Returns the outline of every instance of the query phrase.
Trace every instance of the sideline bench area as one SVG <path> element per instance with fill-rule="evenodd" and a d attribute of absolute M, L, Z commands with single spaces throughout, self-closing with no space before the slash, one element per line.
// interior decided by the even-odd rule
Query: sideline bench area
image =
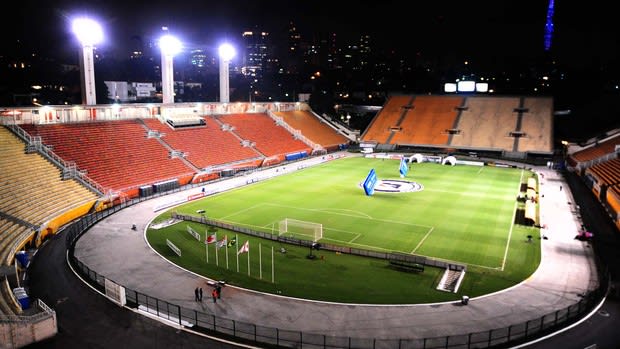
<path fill-rule="evenodd" d="M 400 260 L 393 260 L 393 259 L 389 261 L 389 265 L 394 268 L 408 271 L 417 272 L 423 272 L 424 270 L 424 265 L 422 264 L 408 261 Z"/>

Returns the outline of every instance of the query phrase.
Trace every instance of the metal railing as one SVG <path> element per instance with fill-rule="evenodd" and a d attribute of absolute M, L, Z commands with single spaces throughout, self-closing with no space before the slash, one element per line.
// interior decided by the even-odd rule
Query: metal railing
<path fill-rule="evenodd" d="M 454 270 L 466 270 L 466 265 L 454 261 L 444 260 L 413 254 L 409 254 L 386 252 L 325 243 L 321 242 L 321 249 L 329 251 L 359 256 L 388 260 L 396 260 L 421 264 L 428 266 L 442 268 L 450 268 Z M 172 213 L 172 218 L 199 223 L 245 234 L 269 240 L 282 242 L 293 245 L 308 247 L 312 245 L 313 241 L 284 236 L 233 225 L 215 220 L 189 215 L 184 215 L 176 213 Z"/>
<path fill-rule="evenodd" d="M 572 305 L 524 322 L 485 331 L 430 338 L 406 338 L 394 339 L 333 336 L 274 328 L 217 316 L 193 309 L 189 309 L 149 295 L 133 289 L 125 288 L 127 306 L 140 309 L 168 321 L 173 321 L 182 327 L 191 327 L 193 331 L 236 338 L 241 341 L 248 341 L 265 345 L 296 348 L 352 348 L 367 349 L 384 348 L 388 349 L 485 348 L 495 348 L 522 343 L 545 335 L 575 322 L 593 309 L 608 291 L 609 279 L 607 271 L 598 270 L 600 283 L 597 288 L 583 296 L 580 301 Z M 132 200 L 106 210 L 88 215 L 66 227 L 66 243 L 69 250 L 69 260 L 91 285 L 103 291 L 105 287 L 106 276 L 100 274 L 75 257 L 73 249 L 77 240 L 92 226 L 101 220 L 127 207 L 152 198 L 148 197 Z M 154 196 L 160 196 L 169 193 L 161 193 Z"/>

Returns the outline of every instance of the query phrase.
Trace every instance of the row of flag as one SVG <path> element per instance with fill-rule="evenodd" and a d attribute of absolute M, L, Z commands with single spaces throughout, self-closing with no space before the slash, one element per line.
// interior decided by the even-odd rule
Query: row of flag
<path fill-rule="evenodd" d="M 230 247 L 234 246 L 236 243 L 236 237 L 231 238 L 229 241 L 226 234 L 223 239 L 218 241 L 215 233 L 210 235 L 208 233 L 205 242 L 206 244 L 210 244 L 215 243 L 216 248 L 221 248 L 225 246 Z M 241 247 L 237 252 L 237 254 L 240 254 L 245 252 L 249 252 L 249 240 L 247 240 Z"/>
<path fill-rule="evenodd" d="M 238 239 L 237 234 L 229 240 L 227 234 L 220 240 L 218 240 L 216 232 L 210 233 L 207 230 L 204 241 L 205 245 L 205 258 L 207 263 L 209 263 L 209 245 L 215 245 L 215 262 L 218 267 L 219 265 L 218 251 L 223 247 L 239 246 L 236 243 Z M 240 270 L 239 265 L 240 267 L 239 259 L 241 254 L 246 253 L 247 259 L 247 272 L 250 277 L 250 256 L 249 252 L 250 248 L 248 239 L 242 245 L 238 247 L 236 255 L 236 268 L 238 273 Z M 262 267 L 262 250 L 260 242 L 257 247 L 259 262 L 259 278 L 262 279 L 263 268 Z M 275 277 L 274 270 L 274 250 L 272 245 L 271 250 L 271 282 L 274 283 Z M 228 248 L 225 251 L 225 264 L 227 270 L 229 267 L 229 257 Z"/>

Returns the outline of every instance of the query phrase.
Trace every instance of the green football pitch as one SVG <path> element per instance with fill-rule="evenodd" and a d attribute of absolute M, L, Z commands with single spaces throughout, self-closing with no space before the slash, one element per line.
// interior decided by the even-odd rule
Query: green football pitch
<path fill-rule="evenodd" d="M 356 158 L 336 160 L 218 194 L 174 208 L 175 212 L 197 216 L 196 211 L 204 210 L 208 218 L 233 225 L 278 235 L 280 221 L 288 218 L 322 225 L 322 237 L 319 242 L 368 250 L 413 254 L 467 265 L 467 273 L 457 293 L 437 291 L 436 286 L 445 270 L 428 267 L 421 273 L 405 272 L 390 268 L 386 260 L 358 257 L 326 251 L 315 251 L 319 258 L 312 260 L 305 258 L 309 253 L 308 248 L 287 245 L 218 229 L 217 239 L 237 237 L 239 243 L 233 248 L 216 249 L 215 244 L 204 245 L 207 229 L 199 224 L 184 222 L 161 229 L 149 229 L 147 236 L 150 244 L 163 256 L 186 268 L 214 279 L 223 279 L 230 283 L 263 291 L 299 297 L 332 301 L 374 303 L 414 303 L 453 300 L 464 294 L 475 296 L 502 289 L 518 283 L 533 273 L 540 260 L 540 243 L 538 239 L 528 240 L 527 235 L 539 236 L 537 229 L 515 224 L 515 215 L 522 204 L 517 201 L 521 186 L 532 174 L 524 169 L 457 165 L 449 166 L 431 163 L 412 163 L 405 178 L 399 177 L 399 160 Z M 373 196 L 365 195 L 362 184 L 370 169 L 375 169 L 378 179 L 385 182 L 384 188 L 398 190 L 394 192 L 375 191 Z M 313 239 L 312 232 L 283 233 L 304 239 Z M 401 181 L 413 182 L 411 192 L 399 192 Z M 245 241 L 249 241 L 250 251 L 239 255 L 235 252 Z M 182 257 L 177 256 L 166 243 L 166 238 L 182 251 Z M 186 232 L 189 225 L 200 235 L 201 242 Z M 169 217 L 169 212 L 155 219 L 156 223 Z M 283 246 L 287 253 L 279 252 Z"/>

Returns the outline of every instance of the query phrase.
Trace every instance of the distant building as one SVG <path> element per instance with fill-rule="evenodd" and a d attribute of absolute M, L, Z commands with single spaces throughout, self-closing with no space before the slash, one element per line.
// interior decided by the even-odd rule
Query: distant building
<path fill-rule="evenodd" d="M 156 94 L 156 89 L 153 83 L 135 83 L 135 82 L 131 84 L 132 88 L 132 90 L 134 93 L 137 100 L 144 98 L 151 98 L 155 96 Z"/>
<path fill-rule="evenodd" d="M 198 68 L 204 68 L 208 63 L 208 58 L 205 52 L 201 49 L 195 49 L 190 52 L 190 64 L 195 67 Z"/>
<path fill-rule="evenodd" d="M 269 33 L 256 31 L 246 31 L 242 33 L 244 49 L 242 68 L 242 73 L 247 76 L 255 76 L 260 75 L 261 71 L 264 70 L 267 62 L 268 54 L 268 39 Z"/>
<path fill-rule="evenodd" d="M 156 94 L 156 88 L 153 83 L 136 82 L 130 83 L 123 81 L 104 81 L 108 89 L 108 99 L 121 103 L 140 101 L 142 99 L 148 99 L 154 97 Z"/>

